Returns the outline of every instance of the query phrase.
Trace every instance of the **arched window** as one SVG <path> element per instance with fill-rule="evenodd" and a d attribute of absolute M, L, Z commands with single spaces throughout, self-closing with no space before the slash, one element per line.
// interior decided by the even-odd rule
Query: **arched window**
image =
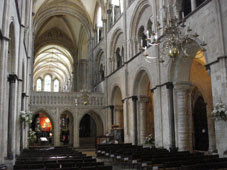
<path fill-rule="evenodd" d="M 97 27 L 103 27 L 102 14 L 101 7 L 99 7 L 97 11 Z"/>
<path fill-rule="evenodd" d="M 59 92 L 60 90 L 60 83 L 58 79 L 55 79 L 54 82 L 54 92 Z"/>
<path fill-rule="evenodd" d="M 147 43 L 146 38 L 147 38 L 144 32 L 144 26 L 142 26 L 139 28 L 138 35 L 138 39 L 140 43 L 140 46 L 143 47 L 147 46 Z"/>
<path fill-rule="evenodd" d="M 111 1 L 112 9 L 112 18 L 113 16 L 112 20 L 113 18 L 113 23 L 115 23 L 120 16 L 122 12 L 123 14 L 123 0 L 113 0 Z"/>
<path fill-rule="evenodd" d="M 96 20 L 97 24 L 97 31 L 98 43 L 102 38 L 102 26 L 103 28 L 102 14 L 101 7 L 99 7 L 97 11 L 97 22 Z"/>
<path fill-rule="evenodd" d="M 49 92 L 51 91 L 51 76 L 50 75 L 46 75 L 44 79 L 44 91 Z"/>
<path fill-rule="evenodd" d="M 36 91 L 41 91 L 42 89 L 42 81 L 39 77 L 39 79 L 37 79 L 36 84 Z"/>

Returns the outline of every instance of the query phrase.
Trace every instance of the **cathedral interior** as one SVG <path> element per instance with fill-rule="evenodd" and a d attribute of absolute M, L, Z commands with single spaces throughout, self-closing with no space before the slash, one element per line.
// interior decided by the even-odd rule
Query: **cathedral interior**
<path fill-rule="evenodd" d="M 227 32 L 227 0 L 222 0 L 0 0 L 0 169 L 20 169 L 20 160 L 29 155 L 38 155 L 42 151 L 48 155 L 48 148 L 56 148 L 50 153 L 83 154 L 78 151 L 85 150 L 94 152 L 96 158 L 109 156 L 117 161 L 123 158 L 112 154 L 122 149 L 123 153 L 133 152 L 138 153 L 150 148 L 149 152 L 164 152 L 176 156 L 175 162 L 179 155 L 187 153 L 190 157 L 200 154 L 204 156 L 203 160 L 213 160 L 205 169 L 222 167 L 227 169 Z M 133 169 L 157 167 L 153 163 L 156 159 L 146 163 L 132 156 L 122 159 L 128 164 L 137 165 Z M 98 165 L 94 165 L 97 170 L 125 169 L 118 163 L 117 167 Z M 49 169 L 65 169 L 58 159 L 54 166 Z M 42 167 L 37 169 L 48 169 L 46 164 L 42 162 Z M 193 162 L 188 169 L 196 169 Z M 178 167 L 183 167 L 183 163 L 178 163 Z M 32 169 L 27 165 L 23 169 Z M 205 168 L 203 163 L 199 169 Z M 74 161 L 72 170 L 76 166 Z"/>

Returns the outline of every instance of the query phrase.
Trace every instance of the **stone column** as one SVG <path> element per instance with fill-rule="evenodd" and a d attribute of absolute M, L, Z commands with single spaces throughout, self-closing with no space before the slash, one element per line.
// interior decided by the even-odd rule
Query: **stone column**
<path fill-rule="evenodd" d="M 16 94 L 16 89 L 15 84 L 16 86 L 17 75 L 13 74 L 10 74 L 8 77 L 9 85 L 8 108 L 8 128 L 7 145 L 7 158 L 11 160 L 14 159 L 14 155 L 15 147 L 14 143 L 15 143 L 14 139 L 15 133 L 14 134 L 15 123 L 14 121 L 16 104 L 15 100 Z"/>
<path fill-rule="evenodd" d="M 114 106 L 112 104 L 110 107 L 109 105 L 111 112 L 111 125 L 115 124 L 114 123 Z"/>
<path fill-rule="evenodd" d="M 55 115 L 55 119 L 53 120 L 54 122 L 54 146 L 60 146 L 60 118 L 58 112 L 58 111 L 57 109 L 57 114 Z"/>
<path fill-rule="evenodd" d="M 86 78 L 85 83 L 86 81 L 86 86 L 88 89 L 88 90 L 92 91 L 92 76 L 94 68 L 93 69 L 94 65 L 93 56 L 94 38 L 92 37 L 90 37 L 88 41 L 88 63 L 86 63 Z"/>
<path fill-rule="evenodd" d="M 169 108 L 170 112 L 169 112 L 170 128 L 170 133 L 171 139 L 170 150 L 176 150 L 175 132 L 175 121 L 174 106 L 173 89 L 174 87 L 172 82 L 168 82 L 166 86 L 167 90 L 168 88 L 169 100 Z"/>
<path fill-rule="evenodd" d="M 197 5 L 196 4 L 196 0 L 191 0 L 191 8 L 193 12 L 195 10 Z"/>
<path fill-rule="evenodd" d="M 140 96 L 139 99 L 139 116 L 140 114 L 139 118 L 140 116 L 139 122 L 140 120 L 140 131 L 139 129 L 140 134 L 139 132 L 140 136 L 139 134 L 140 139 L 139 143 L 142 144 L 143 144 L 146 136 L 146 122 L 147 106 L 147 102 L 149 101 L 149 97 L 145 96 Z"/>
<path fill-rule="evenodd" d="M 114 123 L 115 125 L 119 125 L 120 128 L 124 128 L 122 127 L 123 123 L 120 122 L 123 121 L 123 114 L 122 116 L 123 112 L 122 114 L 123 108 L 123 106 L 119 105 L 115 105 L 114 108 L 115 114 L 114 112 L 115 116 Z"/>
<path fill-rule="evenodd" d="M 79 147 L 80 143 L 79 145 L 79 125 L 80 123 L 78 119 L 78 114 L 75 114 L 74 117 L 73 122 L 74 120 L 74 133 L 73 137 L 74 137 L 73 143 L 73 147 L 77 148 L 75 147 Z"/>
<path fill-rule="evenodd" d="M 184 84 L 177 84 L 175 85 L 176 95 L 176 104 L 177 120 L 176 125 L 177 123 L 177 127 L 178 145 L 179 151 L 186 151 L 191 149 L 192 144 L 191 143 L 192 139 L 190 137 L 190 127 L 189 129 L 190 122 L 189 124 L 190 117 L 188 111 L 188 95 L 190 91 L 190 84 L 186 84 L 186 83 Z"/>
<path fill-rule="evenodd" d="M 133 141 L 135 146 L 136 145 L 138 144 L 138 135 L 136 134 L 138 134 L 137 119 L 137 103 L 138 97 L 136 96 L 132 96 L 133 106 L 133 127 L 134 137 L 134 141 Z"/>

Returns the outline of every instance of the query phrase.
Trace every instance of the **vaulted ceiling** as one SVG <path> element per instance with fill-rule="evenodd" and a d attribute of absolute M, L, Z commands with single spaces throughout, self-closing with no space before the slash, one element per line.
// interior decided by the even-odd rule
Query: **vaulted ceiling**
<path fill-rule="evenodd" d="M 88 47 L 88 38 L 92 35 L 94 19 L 95 14 L 97 6 L 104 7 L 103 4 L 105 4 L 105 0 L 33 0 L 33 25 L 35 36 L 35 41 L 34 45 L 35 51 L 34 75 L 34 80 L 43 74 L 47 73 L 56 75 L 61 82 L 67 82 L 73 70 L 74 64 L 78 58 L 85 59 L 88 57 L 86 52 Z M 62 58 L 63 54 L 61 55 L 58 53 L 64 48 L 68 51 L 72 57 L 72 61 L 69 63 L 64 63 Z M 42 50 L 47 49 L 49 50 Z"/>

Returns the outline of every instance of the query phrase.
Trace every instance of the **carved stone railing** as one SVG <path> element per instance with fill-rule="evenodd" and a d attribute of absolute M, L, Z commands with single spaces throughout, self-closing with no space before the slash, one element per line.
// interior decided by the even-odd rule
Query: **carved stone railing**
<path fill-rule="evenodd" d="M 83 101 L 81 101 L 81 99 L 82 93 L 78 92 L 32 92 L 31 95 L 30 100 L 30 104 L 31 106 L 38 105 L 46 105 L 44 106 L 50 105 L 55 106 L 53 105 L 60 106 L 71 106 L 73 105 L 78 106 L 83 105 Z M 103 106 L 104 102 L 104 95 L 101 93 L 88 93 L 89 97 L 89 101 L 87 105 L 92 106 Z"/>

